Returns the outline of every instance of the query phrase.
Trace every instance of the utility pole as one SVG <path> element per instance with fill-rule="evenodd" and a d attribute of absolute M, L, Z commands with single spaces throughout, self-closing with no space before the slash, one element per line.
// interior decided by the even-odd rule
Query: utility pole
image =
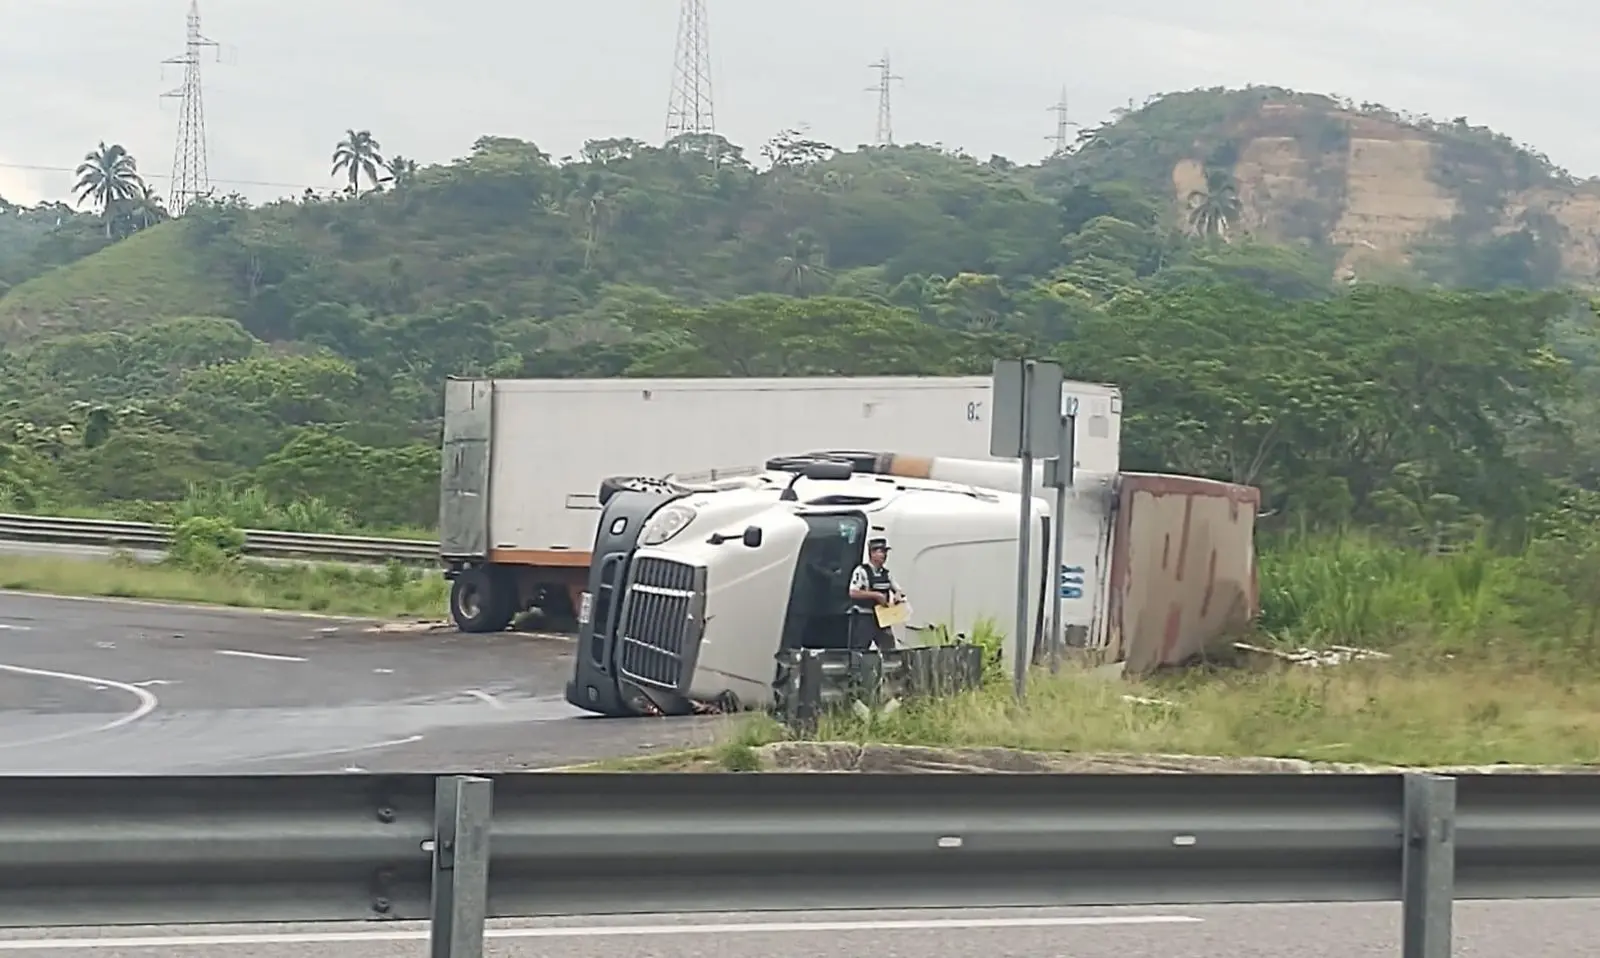
<path fill-rule="evenodd" d="M 182 85 L 161 97 L 180 100 L 180 113 L 171 172 L 171 190 L 168 201 L 168 210 L 175 216 L 179 215 L 196 199 L 209 194 L 208 152 L 201 77 L 201 49 L 208 47 L 217 48 L 220 62 L 220 48 L 217 43 L 203 36 L 197 0 L 192 1 L 187 16 L 187 37 L 184 55 L 164 60 L 163 64 L 182 65 L 184 69 Z"/>
<path fill-rule="evenodd" d="M 707 10 L 707 0 L 681 0 L 672 79 L 665 129 L 666 142 L 688 135 L 688 140 L 680 141 L 687 149 L 694 140 L 701 140 L 715 133 L 711 64 Z"/>
<path fill-rule="evenodd" d="M 903 81 L 903 77 L 893 74 L 889 54 L 886 50 L 880 60 L 867 66 L 877 71 L 879 78 L 878 83 L 866 90 L 878 93 L 878 111 L 875 141 L 876 145 L 882 147 L 894 145 L 892 113 L 892 87 L 895 82 Z"/>
<path fill-rule="evenodd" d="M 1051 159 L 1065 156 L 1070 152 L 1072 145 L 1070 130 L 1081 125 L 1069 119 L 1069 107 L 1067 89 L 1063 86 L 1060 97 L 1056 104 L 1049 108 L 1056 116 L 1056 132 L 1046 139 L 1053 141 L 1054 148 L 1051 154 Z"/>

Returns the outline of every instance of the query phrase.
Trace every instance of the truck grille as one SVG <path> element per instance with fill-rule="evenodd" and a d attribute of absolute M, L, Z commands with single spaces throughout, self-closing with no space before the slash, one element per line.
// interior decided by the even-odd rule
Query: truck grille
<path fill-rule="evenodd" d="M 700 634 L 703 589 L 702 572 L 694 566 L 654 557 L 638 557 L 634 561 L 623 601 L 619 634 L 617 667 L 622 674 L 639 683 L 680 691 Z"/>

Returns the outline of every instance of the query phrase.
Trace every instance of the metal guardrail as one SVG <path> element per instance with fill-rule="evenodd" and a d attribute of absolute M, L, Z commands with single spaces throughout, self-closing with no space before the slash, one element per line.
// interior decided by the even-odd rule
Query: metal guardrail
<path fill-rule="evenodd" d="M 439 543 L 422 540 L 298 533 L 269 530 L 246 530 L 245 553 L 256 557 L 354 562 L 438 562 Z M 136 522 L 11 514 L 0 514 L 0 540 L 159 551 L 170 547 L 171 529 L 167 526 Z"/>
<path fill-rule="evenodd" d="M 1262 775 L 639 775 L 515 773 L 495 776 L 20 777 L 0 779 L 0 927 L 430 918 L 436 958 L 481 958 L 485 918 L 656 912 L 928 907 L 1403 901 L 1404 958 L 1449 958 L 1455 899 L 1600 896 L 1600 776 Z"/>
<path fill-rule="evenodd" d="M 974 644 L 954 645 L 903 649 L 887 652 L 822 649 L 792 649 L 778 654 L 774 685 L 774 712 L 781 722 L 802 733 L 814 732 L 820 717 L 827 711 L 857 708 L 876 714 L 892 703 L 914 698 L 947 695 L 979 686 L 983 678 L 984 650 Z"/>

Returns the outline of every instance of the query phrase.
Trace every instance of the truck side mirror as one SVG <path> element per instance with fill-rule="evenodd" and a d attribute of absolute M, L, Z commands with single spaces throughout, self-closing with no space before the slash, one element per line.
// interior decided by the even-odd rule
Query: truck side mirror
<path fill-rule="evenodd" d="M 846 480 L 852 477 L 854 470 L 850 463 L 837 461 L 814 461 L 806 464 L 798 471 L 794 475 L 780 495 L 780 501 L 796 501 L 798 497 L 795 488 L 801 477 L 813 481 Z"/>
<path fill-rule="evenodd" d="M 763 542 L 763 531 L 759 526 L 751 525 L 744 530 L 741 540 L 744 546 L 751 548 L 759 548 Z"/>

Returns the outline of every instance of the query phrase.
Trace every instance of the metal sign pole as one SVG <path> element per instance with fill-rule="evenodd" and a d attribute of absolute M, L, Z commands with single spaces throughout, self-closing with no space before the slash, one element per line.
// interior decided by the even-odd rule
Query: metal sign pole
<path fill-rule="evenodd" d="M 1065 640 L 1064 624 L 1062 620 L 1063 576 L 1066 565 L 1064 553 L 1066 517 L 1075 464 L 1075 414 L 1069 412 L 1061 415 L 1059 449 L 1058 457 L 1047 464 L 1046 484 L 1056 490 L 1054 511 L 1052 548 L 1050 552 L 1052 568 L 1050 632 L 1049 638 L 1050 668 L 1052 673 L 1059 673 Z"/>
<path fill-rule="evenodd" d="M 1017 560 L 1014 684 L 1018 700 L 1025 698 L 1027 671 L 1031 663 L 1032 643 L 1028 626 L 1032 576 L 1033 486 L 1034 458 L 1049 459 L 1059 455 L 1060 427 L 1064 378 L 1060 364 L 1030 360 L 996 360 L 992 383 L 991 456 L 1020 459 L 1018 551 Z M 1046 589 L 1055 576 L 1044 576 Z"/>
<path fill-rule="evenodd" d="M 1014 692 L 1019 702 L 1025 698 L 1027 672 L 1031 662 L 1028 622 L 1029 575 L 1031 554 L 1033 461 L 1031 444 L 1027 442 L 1032 427 L 1031 403 L 1023 401 L 1021 411 L 1020 424 L 1023 441 L 1019 450 L 1021 467 L 1015 628 Z M 1024 398 L 1031 395 L 1036 365 L 1031 361 L 1024 364 L 1021 387 Z"/>

